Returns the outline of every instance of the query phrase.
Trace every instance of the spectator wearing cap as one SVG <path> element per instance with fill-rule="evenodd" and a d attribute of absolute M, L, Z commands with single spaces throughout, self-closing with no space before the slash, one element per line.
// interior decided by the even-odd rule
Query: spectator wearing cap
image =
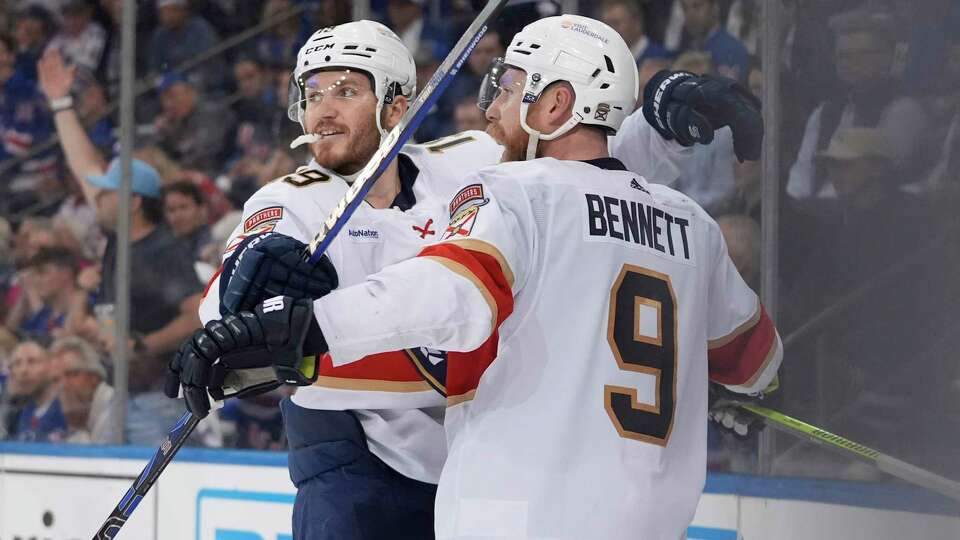
<path fill-rule="evenodd" d="M 133 195 L 129 209 L 131 222 L 131 310 L 130 325 L 133 336 L 127 345 L 132 351 L 129 382 L 131 398 L 128 404 L 126 440 L 150 445 L 163 437 L 167 428 L 182 412 L 182 405 L 166 398 L 160 390 L 164 371 L 171 355 L 179 345 L 199 324 L 198 312 L 201 285 L 194 270 L 190 254 L 162 223 L 161 180 L 154 168 L 140 160 L 133 160 L 131 184 Z M 108 239 L 101 263 L 102 271 L 96 311 L 106 321 L 116 300 L 116 225 L 119 211 L 120 162 L 116 160 L 109 164 L 92 143 L 72 105 L 55 112 L 55 123 L 67 164 L 72 174 L 80 180 L 85 201 L 96 209 L 96 219 Z M 55 57 L 45 56 L 40 65 L 44 90 L 52 101 L 67 94 L 73 82 L 69 70 L 57 69 Z M 98 341 L 107 349 L 113 350 L 113 331 L 102 324 Z M 97 326 L 95 322 L 79 325 L 89 329 Z M 88 312 L 87 321 L 95 319 Z"/>
<path fill-rule="evenodd" d="M 887 12 L 861 9 L 840 14 L 830 19 L 830 28 L 836 37 L 835 46 L 836 71 L 843 93 L 821 103 L 808 118 L 799 151 L 790 171 L 786 190 L 789 195 L 798 199 L 813 197 L 835 197 L 833 186 L 821 182 L 827 177 L 817 172 L 815 156 L 828 148 L 841 130 L 856 127 L 877 129 L 886 141 L 892 162 L 903 170 L 909 170 L 917 150 L 917 144 L 929 121 L 917 100 L 900 94 L 892 72 L 894 63 L 896 22 Z"/>
<path fill-rule="evenodd" d="M 232 111 L 222 104 L 201 98 L 197 88 L 182 74 L 171 72 L 162 77 L 158 86 L 162 110 L 155 121 L 156 143 L 183 167 L 199 170 L 211 175 L 218 173 L 224 161 L 231 153 L 236 123 Z"/>
<path fill-rule="evenodd" d="M 150 48 L 150 70 L 154 73 L 164 73 L 177 69 L 184 62 L 214 46 L 218 42 L 218 37 L 213 27 L 204 19 L 191 13 L 187 0 L 156 0 L 156 5 L 159 23 L 152 36 Z M 204 89 L 210 91 L 218 90 L 226 79 L 222 61 L 218 58 L 206 62 L 191 74 L 198 79 Z"/>
<path fill-rule="evenodd" d="M 67 316 L 72 307 L 79 301 L 83 301 L 83 294 L 76 285 L 76 278 L 78 271 L 78 262 L 74 253 L 62 247 L 41 248 L 28 262 L 23 279 L 25 289 L 7 318 L 6 325 L 10 330 L 39 339 L 48 339 L 65 326 Z"/>
<path fill-rule="evenodd" d="M 16 45 L 16 70 L 30 80 L 36 80 L 37 74 L 36 65 L 55 29 L 55 24 L 49 11 L 41 6 L 31 4 L 15 16 L 13 28 L 13 35 Z"/>
<path fill-rule="evenodd" d="M 63 7 L 63 23 L 60 29 L 51 40 L 47 47 L 59 49 L 70 64 L 82 67 L 92 71 L 96 70 L 100 64 L 105 48 L 107 36 L 105 29 L 93 19 L 93 6 L 85 0 L 69 0 Z"/>
<path fill-rule="evenodd" d="M 164 402 L 160 386 L 169 357 L 179 345 L 199 324 L 197 313 L 200 299 L 201 285 L 193 267 L 191 253 L 162 223 L 161 185 L 159 176 L 153 168 L 139 160 L 133 160 L 132 188 L 134 195 L 131 210 L 131 314 L 130 325 L 133 336 L 128 345 L 132 351 L 129 384 L 132 398 L 128 410 L 127 438 L 130 442 L 143 443 L 162 436 L 166 425 L 182 411 L 175 401 L 173 408 Z M 99 304 L 112 305 L 116 303 L 116 238 L 113 234 L 119 209 L 117 192 L 121 176 L 119 160 L 114 160 L 104 175 L 87 175 L 87 183 L 99 190 L 96 196 L 98 222 L 108 233 L 108 241 L 102 262 L 102 278 L 98 300 Z M 114 336 L 112 330 L 104 329 L 99 338 L 105 349 L 112 350 Z"/>
<path fill-rule="evenodd" d="M 12 435 L 17 440 L 35 442 L 53 442 L 62 440 L 66 436 L 67 424 L 58 397 L 59 389 L 58 380 L 61 374 L 55 372 L 55 366 L 44 347 L 34 341 L 25 341 L 17 345 L 12 353 L 10 361 L 10 376 L 15 382 L 18 391 L 24 398 L 25 403 L 19 414 L 15 430 Z"/>
<path fill-rule="evenodd" d="M 116 444 L 121 442 L 116 427 L 111 405 L 115 391 L 106 381 L 106 371 L 98 353 L 91 344 L 79 337 L 71 336 L 56 340 L 49 349 L 54 361 L 62 367 L 63 375 L 59 398 L 68 426 L 66 442 L 91 444 Z"/>
<path fill-rule="evenodd" d="M 202 191 L 197 185 L 189 181 L 179 181 L 163 187 L 163 199 L 165 220 L 175 237 L 185 244 L 195 260 L 199 260 L 201 249 L 209 242 L 210 236 L 207 207 Z"/>

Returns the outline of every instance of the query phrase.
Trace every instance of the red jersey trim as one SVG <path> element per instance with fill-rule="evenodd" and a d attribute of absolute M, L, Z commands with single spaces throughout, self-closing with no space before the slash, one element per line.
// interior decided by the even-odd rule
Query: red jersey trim
<path fill-rule="evenodd" d="M 474 241 L 470 243 L 452 242 L 437 244 L 424 248 L 419 256 L 428 257 L 469 280 L 477 287 L 490 306 L 493 320 L 491 334 L 481 346 L 471 352 L 458 352 L 448 351 L 446 388 L 448 397 L 448 406 L 471 399 L 483 374 L 496 358 L 498 349 L 500 324 L 513 312 L 514 302 L 511 286 L 513 275 L 499 251 L 487 242 Z"/>
<path fill-rule="evenodd" d="M 757 312 L 748 322 L 754 321 L 751 326 L 740 325 L 732 339 L 712 340 L 708 353 L 709 376 L 711 380 L 725 385 L 740 386 L 749 386 L 755 383 L 766 367 L 775 356 L 777 346 L 776 329 L 761 304 Z M 721 341 L 725 344 L 718 346 L 711 345 Z"/>

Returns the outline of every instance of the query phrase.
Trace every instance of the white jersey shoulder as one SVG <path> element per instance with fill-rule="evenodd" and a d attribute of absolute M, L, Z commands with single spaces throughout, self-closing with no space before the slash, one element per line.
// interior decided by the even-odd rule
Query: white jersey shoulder
<path fill-rule="evenodd" d="M 418 199 L 431 198 L 448 199 L 467 175 L 481 168 L 498 163 L 502 153 L 502 147 L 495 142 L 492 137 L 483 131 L 472 130 L 458 133 L 429 142 L 404 146 L 403 153 L 409 157 L 419 170 L 418 180 L 413 186 Z"/>

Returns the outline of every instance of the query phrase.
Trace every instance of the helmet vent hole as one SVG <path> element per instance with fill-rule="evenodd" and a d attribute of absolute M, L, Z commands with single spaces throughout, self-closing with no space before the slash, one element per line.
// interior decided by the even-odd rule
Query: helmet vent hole
<path fill-rule="evenodd" d="M 518 49 L 514 49 L 513 52 L 520 54 L 526 55 L 530 55 L 531 53 L 530 51 L 526 50 Z"/>
<path fill-rule="evenodd" d="M 610 57 L 606 55 L 604 55 L 604 57 L 608 71 L 612 73 L 615 73 L 615 71 L 613 63 Z"/>
<path fill-rule="evenodd" d="M 591 78 L 595 78 L 596 77 L 600 74 L 601 71 L 598 67 L 593 73 L 591 76 Z"/>
<path fill-rule="evenodd" d="M 346 45 L 345 47 L 344 45 L 344 50 L 356 50 L 358 47 L 358 45 Z"/>
<path fill-rule="evenodd" d="M 325 61 L 329 62 L 331 59 L 331 57 L 330 56 L 326 56 L 325 59 Z"/>
<path fill-rule="evenodd" d="M 621 111 L 624 109 L 620 106 L 614 106 L 613 108 Z"/>
<path fill-rule="evenodd" d="M 369 52 L 377 52 L 377 50 L 378 49 L 374 48 L 367 47 L 365 50 Z"/>
<path fill-rule="evenodd" d="M 531 43 L 530 46 L 530 48 L 535 50 L 540 48 L 541 47 L 540 45 L 535 43 Z"/>
<path fill-rule="evenodd" d="M 603 83 L 600 87 L 601 91 L 603 89 L 607 89 L 610 85 L 607 83 Z"/>

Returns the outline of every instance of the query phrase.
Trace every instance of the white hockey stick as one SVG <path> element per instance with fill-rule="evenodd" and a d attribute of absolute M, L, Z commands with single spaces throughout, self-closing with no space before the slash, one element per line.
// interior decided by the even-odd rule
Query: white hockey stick
<path fill-rule="evenodd" d="M 324 227 L 309 244 L 308 253 L 310 262 L 316 262 L 324 252 L 402 147 L 411 137 L 416 129 L 454 77 L 493 21 L 505 5 L 508 0 L 490 0 L 481 11 L 426 84 L 398 124 L 381 142 L 380 146 L 348 190 L 344 197 L 324 222 Z"/>

